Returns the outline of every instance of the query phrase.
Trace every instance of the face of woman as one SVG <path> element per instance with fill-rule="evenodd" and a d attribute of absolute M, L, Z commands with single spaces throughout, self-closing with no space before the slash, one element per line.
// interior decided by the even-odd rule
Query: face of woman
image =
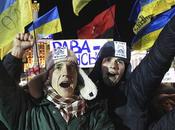
<path fill-rule="evenodd" d="M 125 66 L 124 61 L 121 60 L 115 57 L 107 57 L 103 59 L 101 67 L 103 79 L 103 81 L 106 85 L 110 86 L 114 86 L 119 82 L 123 75 L 125 70 Z"/>
<path fill-rule="evenodd" d="M 74 91 L 77 85 L 77 80 L 78 74 L 77 65 L 75 63 L 67 61 L 64 62 L 56 63 L 55 68 L 52 74 L 51 84 L 54 89 L 56 90 L 59 95 L 65 98 L 68 98 L 74 95 Z"/>

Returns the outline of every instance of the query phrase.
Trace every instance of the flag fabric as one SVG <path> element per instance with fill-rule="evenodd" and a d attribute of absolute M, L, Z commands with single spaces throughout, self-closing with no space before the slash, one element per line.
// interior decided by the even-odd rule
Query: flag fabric
<path fill-rule="evenodd" d="M 175 17 L 175 7 L 172 8 L 172 9 L 161 14 L 156 16 L 151 22 L 138 32 L 136 36 L 134 37 L 132 43 L 134 51 L 135 50 L 146 50 L 150 48 L 151 46 L 152 48 L 152 46 L 159 35 L 159 34 L 163 28 L 169 21 L 174 15 Z"/>
<path fill-rule="evenodd" d="M 140 0 L 136 0 L 133 5 L 131 11 L 129 18 L 130 19 L 128 20 L 136 23 L 137 19 L 138 16 L 140 11 L 141 11 L 141 7 Z"/>
<path fill-rule="evenodd" d="M 114 5 L 109 8 L 105 10 L 99 14 L 88 24 L 83 27 L 79 30 L 77 32 L 78 38 L 81 39 L 92 39 L 102 36 L 106 31 L 110 32 L 109 29 L 110 29 L 114 26 L 115 22 L 115 12 L 116 6 Z M 110 38 L 112 38 L 111 36 Z"/>
<path fill-rule="evenodd" d="M 14 4 L 13 3 L 17 0 L 1 0 L 1 5 L 3 6 L 0 6 L 0 14 L 10 6 Z"/>
<path fill-rule="evenodd" d="M 73 9 L 74 13 L 78 16 L 80 11 L 92 0 L 72 0 Z"/>
<path fill-rule="evenodd" d="M 22 32 L 24 32 L 24 27 L 32 21 L 32 12 L 31 1 L 29 0 L 1 0 L 0 13 L 0 40 L 0 52 L 1 52 L 0 56 L 1 58 L 10 50 L 12 46 L 12 42 L 15 37 L 17 33 Z"/>
<path fill-rule="evenodd" d="M 136 34 L 145 26 L 151 22 L 151 19 L 160 14 L 166 11 L 171 9 L 173 5 L 174 6 L 175 5 L 175 1 L 173 0 L 137 0 L 134 5 L 133 8 L 134 11 L 130 12 L 132 13 L 130 17 L 130 19 L 134 19 L 136 18 L 138 19 L 134 20 L 136 23 L 133 29 L 133 32 Z"/>
<path fill-rule="evenodd" d="M 139 14 L 142 15 L 145 17 L 149 16 L 150 15 L 155 16 L 168 10 L 172 8 L 171 7 L 175 5 L 175 1 L 173 0 L 155 0 L 150 3 L 142 7 L 142 12 Z"/>
<path fill-rule="evenodd" d="M 47 13 L 40 17 L 35 21 L 31 25 L 28 29 L 29 32 L 33 32 L 34 29 L 35 31 L 35 33 L 38 34 L 48 35 L 53 34 L 59 32 L 63 31 L 62 30 L 61 23 L 57 7 L 54 7 L 54 8 L 47 12 Z"/>

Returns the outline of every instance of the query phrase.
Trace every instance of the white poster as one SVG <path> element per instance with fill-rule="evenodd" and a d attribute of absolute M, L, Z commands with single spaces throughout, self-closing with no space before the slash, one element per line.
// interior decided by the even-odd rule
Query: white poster
<path fill-rule="evenodd" d="M 71 50 L 76 54 L 78 61 L 79 66 L 82 68 L 89 68 L 94 67 L 95 63 L 96 62 L 99 51 L 101 48 L 107 41 L 112 41 L 109 39 L 76 39 L 72 40 L 51 40 L 50 43 L 50 52 L 51 50 L 52 52 L 53 48 L 62 47 L 66 47 Z"/>
<path fill-rule="evenodd" d="M 175 83 L 175 69 L 174 68 L 170 68 L 166 74 L 165 75 L 162 81 L 162 83 Z"/>
<path fill-rule="evenodd" d="M 131 62 L 130 60 L 131 64 L 131 67 L 132 65 L 131 70 L 132 72 L 136 67 L 137 66 L 139 65 L 142 59 L 146 56 L 147 52 L 145 51 L 134 51 L 132 52 L 131 53 Z M 175 70 L 172 66 L 164 76 L 163 81 L 162 79 L 162 83 L 175 83 Z"/>

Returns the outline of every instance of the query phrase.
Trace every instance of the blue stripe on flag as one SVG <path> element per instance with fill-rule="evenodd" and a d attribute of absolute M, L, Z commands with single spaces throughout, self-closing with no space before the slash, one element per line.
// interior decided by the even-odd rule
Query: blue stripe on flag
<path fill-rule="evenodd" d="M 137 18 L 143 6 L 144 6 L 154 1 L 152 0 L 136 0 L 133 5 L 132 8 L 129 18 L 129 21 L 133 21 L 136 22 L 137 20 Z"/>
<path fill-rule="evenodd" d="M 0 14 L 4 11 L 16 1 L 17 0 L 0 0 Z"/>
<path fill-rule="evenodd" d="M 59 19 L 59 16 L 57 7 L 55 7 L 48 12 L 42 16 L 37 19 L 37 20 L 33 22 L 32 26 L 28 28 L 28 31 L 31 31 L 41 26 L 42 25 L 52 21 L 56 19 Z"/>
<path fill-rule="evenodd" d="M 133 21 L 136 22 L 139 12 L 140 14 L 141 7 L 139 1 L 140 0 L 136 0 L 133 6 L 132 5 L 132 9 L 129 17 L 129 21 Z"/>
<path fill-rule="evenodd" d="M 152 2 L 154 0 L 140 0 L 139 2 L 141 7 L 142 7 Z"/>
<path fill-rule="evenodd" d="M 171 9 L 170 10 L 163 13 L 157 16 L 147 25 L 141 30 L 140 30 L 136 36 L 134 37 L 132 42 L 133 44 L 140 39 L 140 38 L 149 33 L 155 31 L 164 27 L 169 21 L 174 15 L 175 17 L 175 7 Z"/>

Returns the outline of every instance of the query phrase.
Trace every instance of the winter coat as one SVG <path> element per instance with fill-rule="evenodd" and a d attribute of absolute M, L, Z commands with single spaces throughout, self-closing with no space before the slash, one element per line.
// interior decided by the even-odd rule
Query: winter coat
<path fill-rule="evenodd" d="M 157 86 L 159 86 L 164 75 L 168 70 L 175 55 L 175 16 L 164 28 L 160 34 L 158 38 L 152 48 L 146 56 L 136 68 L 130 75 L 128 79 L 125 78 L 127 73 L 125 71 L 125 75 L 115 88 L 105 85 L 102 80 L 101 65 L 103 58 L 111 56 L 115 56 L 115 49 L 112 43 L 104 45 L 101 49 L 99 56 L 97 60 L 94 68 L 89 76 L 97 85 L 99 90 L 98 94 L 98 98 L 101 99 L 107 98 L 108 99 L 110 115 L 113 117 L 113 120 L 117 121 L 116 124 L 122 130 L 128 129 L 135 130 L 148 130 L 147 118 L 148 104 L 150 102 L 152 95 L 155 91 Z M 166 130 L 170 127 L 168 122 L 171 122 L 174 117 L 175 120 L 175 115 L 173 111 L 170 116 L 166 116 L 167 120 L 164 120 L 164 124 L 162 129 Z"/>
<path fill-rule="evenodd" d="M 67 124 L 59 111 L 52 102 L 48 101 L 45 97 L 40 99 L 35 99 L 26 91 L 24 89 L 17 86 L 17 76 L 16 78 L 13 76 L 20 73 L 21 60 L 15 58 L 9 53 L 4 60 L 5 61 L 0 61 L 0 74 L 1 72 L 0 79 L 0 120 L 7 126 L 9 130 L 82 130 L 80 129 L 87 130 L 114 130 L 114 127 L 110 120 L 106 111 L 102 104 L 97 102 L 93 103 L 89 103 L 85 114 L 78 117 L 73 117 Z"/>
<path fill-rule="evenodd" d="M 175 130 L 175 122 L 174 124 L 175 118 L 175 109 L 173 109 L 173 110 L 167 113 L 160 118 L 161 119 L 156 122 L 154 122 L 150 125 L 149 126 L 148 130 Z"/>

